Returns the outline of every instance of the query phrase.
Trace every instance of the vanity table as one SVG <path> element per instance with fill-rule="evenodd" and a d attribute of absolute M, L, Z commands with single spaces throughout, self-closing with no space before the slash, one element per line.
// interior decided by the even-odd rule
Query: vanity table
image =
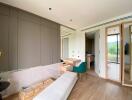
<path fill-rule="evenodd" d="M 81 62 L 81 60 L 80 59 L 72 58 L 68 58 L 63 60 L 64 61 L 62 65 L 61 66 L 61 73 L 64 73 L 68 71 L 72 71 L 73 70 L 73 66 L 78 66 Z"/>
<path fill-rule="evenodd" d="M 81 63 L 81 59 L 71 58 L 66 58 L 68 59 L 64 59 L 64 63 L 65 63 L 72 66 L 77 66 Z"/>
<path fill-rule="evenodd" d="M 65 64 L 63 64 L 61 68 L 61 70 L 63 73 L 67 71 L 72 71 L 73 67 L 73 66 Z"/>

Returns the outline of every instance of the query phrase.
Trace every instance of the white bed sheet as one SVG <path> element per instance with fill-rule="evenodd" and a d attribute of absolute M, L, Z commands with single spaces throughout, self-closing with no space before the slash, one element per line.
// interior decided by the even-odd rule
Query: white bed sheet
<path fill-rule="evenodd" d="M 77 80 L 77 74 L 72 72 L 67 72 L 65 73 L 61 76 L 48 87 L 40 93 L 35 97 L 34 98 L 33 100 L 65 100 L 67 99 L 69 95 Z"/>

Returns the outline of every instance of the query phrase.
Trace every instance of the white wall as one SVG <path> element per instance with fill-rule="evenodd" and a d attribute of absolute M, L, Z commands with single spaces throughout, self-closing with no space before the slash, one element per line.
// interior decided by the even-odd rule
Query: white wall
<path fill-rule="evenodd" d="M 75 47 L 74 48 L 75 52 L 74 56 L 76 57 L 74 58 L 82 59 L 80 60 L 85 61 L 85 33 L 84 35 L 81 31 L 77 30 L 75 35 L 75 39 L 76 38 L 74 42 L 75 42 Z"/>
<path fill-rule="evenodd" d="M 99 69 L 100 65 L 99 59 L 100 55 L 99 50 L 100 46 L 99 42 L 100 38 L 100 35 L 98 30 L 95 34 L 95 40 L 94 38 L 95 43 L 94 41 L 95 45 L 94 44 L 95 48 L 95 71 L 98 75 L 100 72 L 100 67 Z"/>
<path fill-rule="evenodd" d="M 1 77 L 5 80 L 11 81 L 9 82 L 11 83 L 9 87 L 4 93 L 4 94 L 9 95 L 17 92 L 21 90 L 21 88 L 25 86 L 29 86 L 35 83 L 46 79 L 50 77 L 58 77 L 60 74 L 59 67 L 60 69 L 60 63 L 56 63 L 58 64 L 54 64 L 45 66 L 40 66 L 32 68 L 26 69 L 20 71 L 12 72 L 5 72 L 0 74 Z"/>

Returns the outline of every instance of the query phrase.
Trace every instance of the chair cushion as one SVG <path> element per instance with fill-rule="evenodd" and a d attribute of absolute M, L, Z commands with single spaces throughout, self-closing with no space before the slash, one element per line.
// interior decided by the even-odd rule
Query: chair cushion
<path fill-rule="evenodd" d="M 87 70 L 87 66 L 86 62 L 82 62 L 79 66 L 74 66 L 73 68 L 73 72 L 82 73 L 86 72 Z"/>

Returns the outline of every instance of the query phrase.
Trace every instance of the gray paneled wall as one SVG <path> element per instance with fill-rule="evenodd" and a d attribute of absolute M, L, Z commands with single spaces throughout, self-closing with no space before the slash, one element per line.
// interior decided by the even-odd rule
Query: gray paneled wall
<path fill-rule="evenodd" d="M 60 58 L 60 25 L 56 23 L 51 21 L 35 15 L 21 10 L 13 7 L 1 4 L 0 5 L 0 51 L 2 54 L 0 57 L 0 72 L 14 70 L 21 69 L 38 66 L 41 65 L 47 65 L 55 63 L 58 63 Z"/>
<path fill-rule="evenodd" d="M 9 35 L 8 40 L 8 44 L 9 52 L 8 50 L 9 56 L 8 55 L 9 63 L 8 61 L 9 66 L 8 64 L 8 70 L 17 69 L 17 63 L 18 65 L 17 61 L 18 57 L 17 55 L 18 53 L 17 49 L 18 51 L 18 44 L 17 40 L 18 34 L 18 14 L 16 10 L 15 9 L 11 9 L 10 12 L 9 23 L 8 21 L 9 25 L 9 31 L 8 29 L 9 33 L 8 32 Z"/>

